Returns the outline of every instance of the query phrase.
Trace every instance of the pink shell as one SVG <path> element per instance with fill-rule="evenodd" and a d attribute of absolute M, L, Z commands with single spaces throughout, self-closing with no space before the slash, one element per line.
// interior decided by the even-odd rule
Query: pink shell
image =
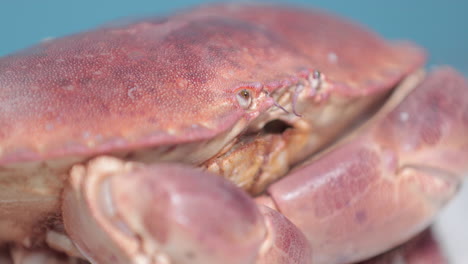
<path fill-rule="evenodd" d="M 250 119 L 249 113 L 237 104 L 236 89 L 245 86 L 271 90 L 304 77 L 302 73 L 316 69 L 322 71 L 335 86 L 334 92 L 350 97 L 367 95 L 376 91 L 390 88 L 424 62 L 424 52 L 410 44 L 389 44 L 377 36 L 354 24 L 336 17 L 316 11 L 273 6 L 238 5 L 237 4 L 208 6 L 175 15 L 165 19 L 151 18 L 116 27 L 106 27 L 50 41 L 0 59 L 0 164 L 30 160 L 40 160 L 74 154 L 89 155 L 111 151 L 196 141 L 211 138 L 231 128 L 239 119 Z"/>

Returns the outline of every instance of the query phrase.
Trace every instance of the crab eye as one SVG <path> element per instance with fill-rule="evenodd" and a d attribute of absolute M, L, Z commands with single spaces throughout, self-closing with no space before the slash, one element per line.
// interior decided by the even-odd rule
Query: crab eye
<path fill-rule="evenodd" d="M 239 103 L 239 104 L 242 108 L 247 109 L 251 106 L 252 102 L 252 98 L 251 93 L 250 91 L 246 89 L 243 89 L 239 91 L 237 95 L 237 99 Z"/>

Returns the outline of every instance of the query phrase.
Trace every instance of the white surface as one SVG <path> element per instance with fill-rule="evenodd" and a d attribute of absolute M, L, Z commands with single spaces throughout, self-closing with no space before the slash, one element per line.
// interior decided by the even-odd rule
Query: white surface
<path fill-rule="evenodd" d="M 449 258 L 451 264 L 468 264 L 468 179 L 467 179 L 455 199 L 449 203 L 439 216 L 435 226 L 435 230 L 438 237 L 441 239 L 443 247 Z"/>

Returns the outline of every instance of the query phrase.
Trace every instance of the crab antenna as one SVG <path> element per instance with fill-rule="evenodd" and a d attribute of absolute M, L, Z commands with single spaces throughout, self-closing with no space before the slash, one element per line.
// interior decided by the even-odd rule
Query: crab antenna
<path fill-rule="evenodd" d="M 264 93 L 265 91 L 266 96 L 270 97 L 273 101 L 273 105 L 279 108 L 285 112 L 285 113 L 289 114 L 290 112 L 284 108 L 284 107 L 280 105 L 270 93 L 271 92 L 269 92 L 265 90 Z"/>
<path fill-rule="evenodd" d="M 309 77 L 309 81 L 311 86 L 311 96 L 315 96 L 317 92 L 320 88 L 322 81 L 322 74 L 320 71 L 316 70 L 314 70 L 311 77 Z"/>
<path fill-rule="evenodd" d="M 297 113 L 296 108 L 296 106 L 299 94 L 301 93 L 304 88 L 305 87 L 301 84 L 298 84 L 294 90 L 294 91 L 292 99 L 292 109 L 295 116 L 301 117 L 302 115 Z"/>
<path fill-rule="evenodd" d="M 289 114 L 290 112 L 278 103 L 277 104 L 276 99 L 275 101 L 273 97 L 273 99 L 274 105 L 282 110 L 286 113 Z"/>

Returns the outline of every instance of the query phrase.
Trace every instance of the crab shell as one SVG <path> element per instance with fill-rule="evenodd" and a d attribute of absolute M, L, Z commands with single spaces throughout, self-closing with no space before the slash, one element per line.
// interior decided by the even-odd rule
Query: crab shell
<path fill-rule="evenodd" d="M 278 136 L 281 153 L 287 153 L 286 162 L 275 176 L 259 185 L 249 185 L 249 191 L 259 193 L 272 181 L 288 172 L 289 168 L 341 135 L 343 130 L 354 124 L 395 86 L 420 68 L 424 62 L 424 52 L 411 43 L 388 43 L 377 36 L 345 20 L 316 11 L 270 6 L 232 5 L 214 5 L 179 13 L 167 18 L 152 18 L 121 25 L 111 25 L 88 32 L 48 41 L 24 51 L 2 58 L 0 64 L 0 242 L 14 241 L 27 246 L 40 242 L 45 229 L 61 229 L 60 197 L 72 166 L 105 154 L 129 161 L 151 164 L 169 161 L 204 167 L 213 170 L 220 166 L 217 157 L 221 157 L 245 135 L 258 133 L 269 121 L 280 119 L 301 132 L 288 132 Z M 360 253 L 350 260 L 366 257 L 405 239 L 411 235 L 394 240 L 367 253 Z M 245 159 L 233 159 L 241 164 L 256 154 L 257 148 L 253 147 Z M 453 193 L 450 187 L 442 200 L 446 201 Z M 426 219 L 416 230 L 421 230 L 429 223 Z M 450 81 L 453 75 L 450 71 L 444 75 Z M 286 113 L 278 108 L 278 103 L 284 105 Z M 344 158 L 346 154 L 336 155 Z"/>

